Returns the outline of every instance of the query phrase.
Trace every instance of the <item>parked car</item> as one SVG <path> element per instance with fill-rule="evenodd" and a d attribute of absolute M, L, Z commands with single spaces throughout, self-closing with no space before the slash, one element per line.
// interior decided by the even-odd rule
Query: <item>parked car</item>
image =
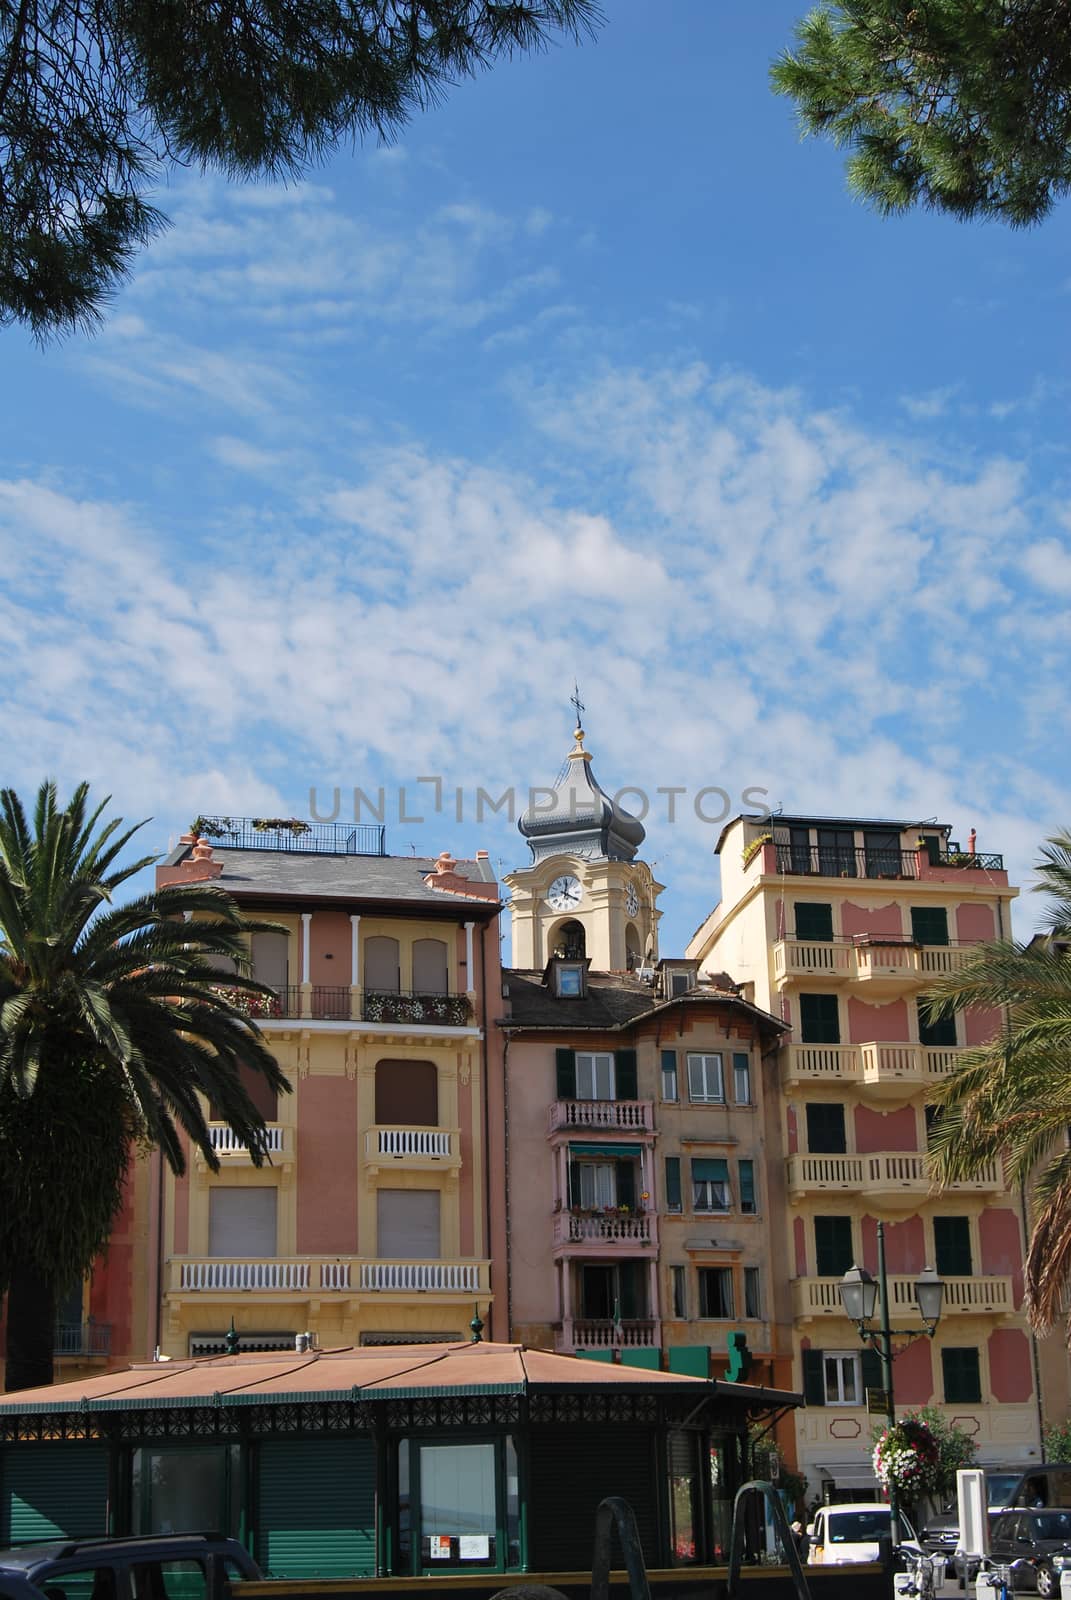
<path fill-rule="evenodd" d="M 263 1574 L 245 1549 L 235 1540 L 211 1534 L 184 1534 L 57 1541 L 19 1546 L 0 1551 L 0 1600 L 85 1600 L 225 1600 L 230 1579 L 259 1579 Z"/>
<path fill-rule="evenodd" d="M 880 1555 L 880 1540 L 891 1534 L 891 1508 L 885 1503 L 852 1503 L 819 1507 L 809 1530 L 810 1543 L 808 1564 L 825 1565 L 877 1561 Z M 900 1513 L 901 1542 L 918 1547 L 917 1535 L 906 1517 Z"/>
<path fill-rule="evenodd" d="M 946 1506 L 942 1515 L 930 1519 L 922 1530 L 921 1543 L 928 1554 L 941 1554 L 954 1570 L 961 1589 L 976 1580 L 979 1563 L 977 1554 L 969 1556 L 961 1549 L 958 1506 L 954 1501 Z M 1048 1474 L 1048 1468 L 1036 1468 L 1033 1474 L 1025 1475 L 1019 1467 L 986 1467 L 984 1473 L 991 1531 L 997 1513 L 1005 1507 L 1031 1503 L 1015 1497 L 1021 1489 L 1040 1474 Z M 1039 1487 L 1036 1481 L 1033 1487 L 1036 1494 Z"/>
<path fill-rule="evenodd" d="M 1071 1568 L 1071 1509 L 1048 1508 L 1040 1510 L 1013 1509 L 1000 1512 L 992 1526 L 990 1536 L 990 1561 L 997 1566 L 1010 1568 L 1010 1587 L 1016 1591 L 1035 1592 L 1044 1600 L 1050 1600 L 1059 1593 L 1061 1572 Z"/>

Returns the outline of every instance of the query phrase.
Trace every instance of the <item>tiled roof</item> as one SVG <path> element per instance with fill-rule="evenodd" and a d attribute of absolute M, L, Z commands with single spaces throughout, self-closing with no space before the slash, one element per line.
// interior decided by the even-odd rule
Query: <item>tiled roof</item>
<path fill-rule="evenodd" d="M 438 906 L 464 908 L 465 915 L 476 914 L 477 899 L 431 887 L 423 879 L 434 871 L 437 861 L 426 857 L 331 854 L 316 854 L 296 851 L 231 849 L 214 845 L 211 859 L 222 864 L 224 873 L 212 882 L 239 897 L 248 893 L 278 899 L 360 901 L 412 901 Z M 473 883 L 494 883 L 494 874 L 486 859 L 459 861 L 456 869 Z M 184 845 L 170 855 L 166 865 L 173 866 L 187 857 L 190 849 Z M 485 898 L 480 902 L 487 911 L 497 911 L 498 901 Z"/>
<path fill-rule="evenodd" d="M 732 992 L 710 988 L 691 990 L 685 995 L 660 1000 L 648 984 L 627 974 L 588 972 L 585 996 L 560 998 L 544 983 L 542 970 L 504 969 L 503 986 L 511 1013 L 500 1021 L 507 1028 L 562 1030 L 623 1030 L 643 1017 L 678 1007 L 732 1006 L 772 1033 L 789 1031 L 786 1024 Z"/>

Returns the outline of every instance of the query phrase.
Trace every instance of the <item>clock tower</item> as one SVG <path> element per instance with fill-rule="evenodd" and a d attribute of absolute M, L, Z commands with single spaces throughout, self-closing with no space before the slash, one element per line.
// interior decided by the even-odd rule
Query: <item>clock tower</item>
<path fill-rule="evenodd" d="M 583 728 L 577 723 L 573 746 L 553 787 L 532 790 L 530 804 L 517 824 L 532 853 L 532 864 L 504 876 L 511 891 L 512 963 L 517 968 L 542 970 L 555 955 L 587 960 L 598 971 L 625 971 L 655 964 L 658 958 L 657 924 L 661 914 L 656 903 L 663 887 L 636 854 L 646 835 L 642 824 L 604 792 L 595 778 Z"/>

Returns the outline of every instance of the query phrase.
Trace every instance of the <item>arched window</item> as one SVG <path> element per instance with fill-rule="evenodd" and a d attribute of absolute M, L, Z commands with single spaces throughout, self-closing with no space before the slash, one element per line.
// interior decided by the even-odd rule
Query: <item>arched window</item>
<path fill-rule="evenodd" d="M 438 1126 L 437 1069 L 433 1062 L 421 1060 L 383 1059 L 375 1064 L 375 1121 L 377 1125 L 391 1127 L 416 1125 Z"/>
<path fill-rule="evenodd" d="M 584 960 L 586 955 L 586 937 L 583 925 L 575 920 L 569 920 L 562 924 L 552 939 L 552 954 L 558 955 L 570 960 Z"/>
<path fill-rule="evenodd" d="M 400 985 L 399 945 L 397 939 L 385 936 L 371 936 L 364 943 L 363 985 L 367 992 L 398 993 Z"/>
<path fill-rule="evenodd" d="M 632 972 L 642 965 L 640 937 L 634 924 L 628 923 L 625 929 L 625 940 L 627 964 L 627 969 Z"/>
<path fill-rule="evenodd" d="M 413 942 L 413 974 L 412 985 L 414 992 L 422 994 L 448 994 L 448 955 L 446 942 L 438 939 L 422 938 Z"/>

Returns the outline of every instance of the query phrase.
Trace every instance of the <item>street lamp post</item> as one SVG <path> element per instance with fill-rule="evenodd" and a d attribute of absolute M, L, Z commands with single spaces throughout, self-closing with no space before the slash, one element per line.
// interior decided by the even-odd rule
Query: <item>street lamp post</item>
<path fill-rule="evenodd" d="M 889 1426 L 895 1425 L 891 1313 L 886 1266 L 884 1222 L 877 1222 L 878 1262 L 878 1281 L 864 1269 L 854 1266 L 845 1274 L 838 1287 L 845 1314 L 856 1324 L 862 1341 L 875 1347 L 880 1357 L 886 1414 Z M 943 1300 L 944 1284 L 932 1268 L 926 1266 L 915 1283 L 915 1301 L 924 1325 L 922 1330 L 932 1339 L 940 1318 Z M 893 1546 L 900 1544 L 900 1518 L 899 1497 L 895 1478 L 889 1477 L 889 1492 L 891 1531 Z M 880 1294 L 880 1328 L 872 1326 Z"/>

